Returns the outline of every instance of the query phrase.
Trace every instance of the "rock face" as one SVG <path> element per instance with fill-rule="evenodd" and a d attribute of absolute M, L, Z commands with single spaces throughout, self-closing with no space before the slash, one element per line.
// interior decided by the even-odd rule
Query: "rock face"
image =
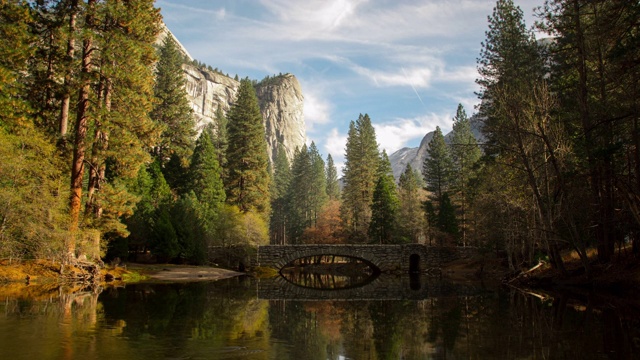
<path fill-rule="evenodd" d="M 256 92 L 264 122 L 265 132 L 270 157 L 272 164 L 279 142 L 284 145 L 289 161 L 292 161 L 296 147 L 301 147 L 305 144 L 306 136 L 303 107 L 303 97 L 300 85 L 295 76 L 291 73 L 267 78 L 256 85 Z M 217 72 L 189 64 L 184 64 L 183 68 L 186 80 L 186 91 L 197 121 L 197 130 L 199 134 L 205 125 L 215 121 L 215 114 L 219 106 L 225 115 L 234 103 L 240 82 Z M 163 28 L 156 42 L 160 46 L 164 38 L 172 33 L 163 23 Z M 183 45 L 174 37 L 179 48 L 188 60 L 194 60 Z"/>
<path fill-rule="evenodd" d="M 389 158 L 396 181 L 404 171 L 407 164 L 410 164 L 413 169 L 421 173 L 422 173 L 423 162 L 428 155 L 429 143 L 433 139 L 434 132 L 430 132 L 425 135 L 418 148 L 404 148 L 397 151 L 390 155 Z M 472 131 L 479 144 L 484 141 L 484 137 L 481 133 L 480 129 L 482 120 L 477 115 L 473 115 L 470 120 Z M 451 132 L 450 132 L 445 135 L 445 142 L 449 144 L 452 134 Z"/>
<path fill-rule="evenodd" d="M 295 76 L 291 74 L 285 74 L 265 79 L 256 86 L 256 92 L 265 124 L 266 138 L 270 153 L 270 158 L 274 160 L 277 149 L 279 143 L 283 144 L 289 161 L 292 160 L 296 148 L 302 148 L 306 140 L 306 135 L 303 108 L 303 103 L 304 99 L 299 82 Z"/>
<path fill-rule="evenodd" d="M 191 65 L 185 64 L 183 67 L 186 79 L 186 91 L 197 121 L 197 129 L 198 134 L 206 124 L 214 122 L 217 109 L 221 107 L 225 115 L 235 100 L 236 94 L 240 84 L 239 82 L 222 74 L 214 72 Z"/>
<path fill-rule="evenodd" d="M 286 74 L 266 79 L 256 85 L 256 93 L 263 118 L 269 155 L 272 163 L 276 153 L 279 143 L 283 144 L 289 161 L 292 161 L 295 149 L 304 145 L 306 140 L 306 135 L 303 108 L 304 98 L 298 81 L 294 75 Z M 240 84 L 239 82 L 222 74 L 186 64 L 183 68 L 185 72 L 187 94 L 197 120 L 197 129 L 199 133 L 206 124 L 216 121 L 215 114 L 219 106 L 226 115 L 233 104 Z"/>

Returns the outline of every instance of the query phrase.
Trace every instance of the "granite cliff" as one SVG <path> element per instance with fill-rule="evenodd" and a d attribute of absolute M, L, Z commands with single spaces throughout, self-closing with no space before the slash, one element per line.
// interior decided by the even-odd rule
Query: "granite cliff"
<path fill-rule="evenodd" d="M 290 73 L 278 76 L 267 78 L 256 85 L 256 92 L 265 124 L 266 138 L 270 153 L 270 157 L 273 159 L 279 143 L 283 144 L 285 150 L 290 161 L 292 160 L 296 148 L 302 148 L 306 140 L 305 124 L 304 120 L 303 105 L 304 99 L 300 85 L 296 77 Z"/>
<path fill-rule="evenodd" d="M 299 82 L 293 74 L 285 74 L 266 78 L 255 85 L 257 95 L 265 127 L 265 137 L 267 141 L 269 153 L 272 163 L 279 143 L 283 144 L 289 160 L 292 161 L 295 148 L 304 146 L 306 139 L 305 125 L 303 109 L 304 98 Z M 174 36 L 179 48 L 183 53 L 188 63 L 183 65 L 186 82 L 186 92 L 196 118 L 196 125 L 198 134 L 206 124 L 215 121 L 215 113 L 219 107 L 226 113 L 233 105 L 240 82 L 216 71 L 192 64 L 193 59 L 182 44 Z M 171 33 L 165 25 L 156 43 L 161 44 L 163 39 Z"/>
<path fill-rule="evenodd" d="M 262 115 L 269 155 L 273 163 L 279 142 L 283 145 L 289 160 L 292 161 L 295 149 L 304 146 L 306 139 L 303 105 L 304 99 L 299 82 L 291 73 L 267 78 L 255 85 L 258 100 Z M 196 118 L 198 133 L 208 123 L 215 121 L 215 113 L 219 106 L 225 115 L 233 104 L 240 82 L 219 73 L 192 65 L 186 64 L 182 66 L 185 72 L 187 94 Z"/>
<path fill-rule="evenodd" d="M 225 115 L 233 103 L 240 84 L 239 82 L 222 74 L 188 64 L 182 65 L 185 73 L 187 96 L 190 102 L 196 118 L 198 134 L 206 124 L 215 121 L 215 114 L 218 108 L 221 107 Z"/>

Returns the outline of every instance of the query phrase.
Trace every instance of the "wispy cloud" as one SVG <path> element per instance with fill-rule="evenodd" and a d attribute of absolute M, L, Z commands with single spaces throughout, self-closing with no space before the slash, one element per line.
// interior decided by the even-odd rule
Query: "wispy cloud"
<path fill-rule="evenodd" d="M 403 68 L 396 69 L 388 72 L 369 69 L 358 65 L 354 65 L 352 70 L 363 76 L 368 78 L 378 86 L 409 86 L 413 88 L 426 88 L 430 86 L 432 75 L 432 71 L 427 68 L 412 68 L 407 71 Z"/>

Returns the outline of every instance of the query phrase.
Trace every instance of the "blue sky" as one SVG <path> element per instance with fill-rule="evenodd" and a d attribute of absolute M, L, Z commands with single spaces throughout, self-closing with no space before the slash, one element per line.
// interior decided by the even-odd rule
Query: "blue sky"
<path fill-rule="evenodd" d="M 470 116 L 478 102 L 474 93 L 478 88 L 474 81 L 477 76 L 476 63 L 487 26 L 487 19 L 495 4 L 495 0 L 429 0 L 413 1 L 389 0 L 158 0 L 165 23 L 194 58 L 228 74 L 260 80 L 267 75 L 292 72 L 300 81 L 305 99 L 305 119 L 308 142 L 314 141 L 324 156 L 331 154 L 338 166 L 342 164 L 348 124 L 362 113 L 368 113 L 372 120 L 380 146 L 390 154 L 404 147 L 416 147 L 426 133 L 440 126 L 445 133 L 450 130 L 458 102 L 462 104 Z M 513 0 L 522 9 L 528 26 L 534 25 L 533 8 L 542 4 L 544 0 Z"/>

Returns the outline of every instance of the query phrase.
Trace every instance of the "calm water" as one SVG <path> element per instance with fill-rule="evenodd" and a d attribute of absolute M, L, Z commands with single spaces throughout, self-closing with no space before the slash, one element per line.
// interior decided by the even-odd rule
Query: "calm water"
<path fill-rule="evenodd" d="M 417 299 L 407 299 L 405 295 L 384 296 L 385 300 L 312 300 L 313 292 L 276 292 L 277 282 L 263 283 L 247 278 L 235 278 L 221 281 L 177 284 L 140 284 L 96 292 L 34 294 L 27 298 L 2 298 L 0 305 L 0 359 L 320 359 L 631 359 L 640 355 L 640 322 L 634 313 L 638 309 L 596 305 L 594 301 L 578 303 L 564 296 L 545 301 L 513 291 L 484 289 L 480 286 L 457 285 L 422 279 L 419 283 L 398 279 L 381 283 L 383 288 L 392 289 L 391 282 L 405 284 L 421 294 Z M 353 297 L 366 298 L 378 290 L 348 294 Z M 345 297 L 336 292 L 336 298 Z"/>

